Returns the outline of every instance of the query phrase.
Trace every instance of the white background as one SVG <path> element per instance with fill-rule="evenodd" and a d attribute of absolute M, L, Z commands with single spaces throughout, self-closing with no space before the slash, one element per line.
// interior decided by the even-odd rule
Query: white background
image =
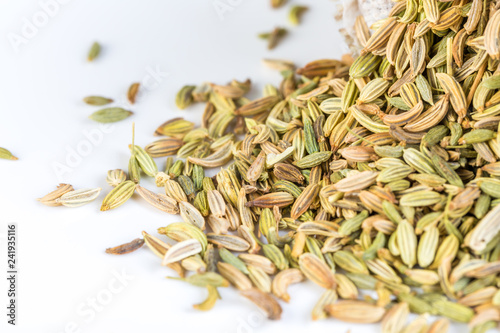
<path fill-rule="evenodd" d="M 280 84 L 280 74 L 261 65 L 263 57 L 290 59 L 301 66 L 309 61 L 321 58 L 339 58 L 346 50 L 333 17 L 338 5 L 332 1 L 289 1 L 311 6 L 300 26 L 291 28 L 286 20 L 289 6 L 273 11 L 265 0 L 173 1 L 73 0 L 59 6 L 45 24 L 15 48 L 9 39 L 22 35 L 24 25 L 40 15 L 42 8 L 38 1 L 2 0 L 0 12 L 0 146 L 9 148 L 20 160 L 16 162 L 0 160 L 0 231 L 5 238 L 6 223 L 18 222 L 18 260 L 19 264 L 18 297 L 18 327 L 8 327 L 8 332 L 63 332 L 74 325 L 82 332 L 129 332 L 133 330 L 171 331 L 175 329 L 204 330 L 208 332 L 276 332 L 282 329 L 297 333 L 306 329 L 344 333 L 378 332 L 378 326 L 358 326 L 331 320 L 312 322 L 309 313 L 322 292 L 321 288 L 309 283 L 291 286 L 291 304 L 284 304 L 281 322 L 263 321 L 256 307 L 231 288 L 221 290 L 222 298 L 209 313 L 198 312 L 191 307 L 205 298 L 205 290 L 165 278 L 173 272 L 161 266 L 158 258 L 145 248 L 125 256 L 112 256 L 104 253 L 105 249 L 140 237 L 142 229 L 154 234 L 157 228 L 180 219 L 157 211 L 135 197 L 117 210 L 99 212 L 100 202 L 110 188 L 105 181 L 107 169 L 127 168 L 132 121 L 136 123 L 136 143 L 143 146 L 154 140 L 153 131 L 161 123 L 173 117 L 182 116 L 199 124 L 202 105 L 179 111 L 174 107 L 175 92 L 186 83 L 197 84 L 207 81 L 223 84 L 234 78 L 241 80 L 251 78 L 253 85 L 250 97 L 258 97 L 265 83 Z M 102 187 L 103 191 L 97 201 L 80 208 L 46 207 L 34 200 L 51 191 L 62 181 L 70 183 L 76 188 Z M 106 129 L 107 133 L 96 123 L 87 118 L 96 108 L 84 105 L 81 98 L 93 94 L 108 96 L 135 112 L 133 116 Z M 142 92 L 135 106 L 126 105 L 124 97 L 130 83 L 144 80 L 154 69 L 168 74 L 153 88 Z M 55 165 L 67 165 L 71 153 L 86 143 L 85 132 L 100 132 L 102 137 L 80 161 L 73 160 L 69 172 L 55 172 Z M 257 33 L 270 30 L 276 26 L 290 27 L 290 33 L 274 51 L 268 51 L 265 43 L 256 37 Z M 89 302 L 94 298 L 109 295 L 109 284 L 120 287 L 113 276 L 124 272 L 133 278 L 98 311 L 90 310 Z M 5 313 L 7 285 L 4 276 L 6 259 L 4 238 L 1 246 L 0 309 L 1 327 L 7 327 Z M 96 40 L 103 45 L 102 55 L 94 62 L 89 64 L 85 58 L 90 45 Z M 231 4 L 229 10 L 219 15 L 213 3 Z M 467 332 L 464 325 L 452 332 Z M 149 188 L 154 189 L 154 183 L 143 181 Z M 160 169 L 164 167 L 164 159 L 158 159 Z"/>

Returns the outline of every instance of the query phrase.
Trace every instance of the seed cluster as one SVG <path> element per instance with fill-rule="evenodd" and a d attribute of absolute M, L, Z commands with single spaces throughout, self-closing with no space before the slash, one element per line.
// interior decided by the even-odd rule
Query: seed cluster
<path fill-rule="evenodd" d="M 219 297 L 217 288 L 231 285 L 266 312 L 270 319 L 279 319 L 282 311 L 277 299 L 289 302 L 288 285 L 308 279 L 326 290 L 312 310 L 313 320 L 331 317 L 354 323 L 381 323 L 383 332 L 446 332 L 449 322 L 445 318 L 428 325 L 428 315 L 439 315 L 455 321 L 468 323 L 473 333 L 485 332 L 500 322 L 500 65 L 500 3 L 485 0 L 439 2 L 435 0 L 397 1 L 388 18 L 374 24 L 372 35 L 361 17 L 356 20 L 356 35 L 363 48 L 360 57 L 314 61 L 297 70 L 289 61 L 266 59 L 265 64 L 281 71 L 283 79 L 279 87 L 266 84 L 262 97 L 252 101 L 243 96 L 251 89 L 251 82 L 234 80 L 225 86 L 211 83 L 184 86 L 176 96 L 176 104 L 181 110 L 198 101 L 206 104 L 200 128 L 179 117 L 159 125 L 154 134 L 164 137 L 143 148 L 132 143 L 127 175 L 121 170 L 108 171 L 107 182 L 114 187 L 103 200 L 101 211 L 120 207 L 135 193 L 156 208 L 170 214 L 180 214 L 183 221 L 158 228 L 158 233 L 176 242 L 174 246 L 143 231 L 143 238 L 108 250 L 112 254 L 129 253 L 145 244 L 186 282 L 208 289 L 208 299 L 194 307 L 202 311 L 212 308 Z M 98 190 L 72 191 L 71 185 L 61 185 L 59 189 L 39 200 L 46 204 L 75 206 L 94 199 Z M 154 177 L 157 186 L 165 188 L 165 193 L 156 193 L 138 185 L 142 176 Z M 360 297 L 359 290 L 375 290 L 378 298 Z M 164 171 L 159 170 L 154 158 L 167 157 Z M 420 314 L 414 322 L 406 323 L 409 312 Z M 206 177 L 205 169 L 219 169 L 215 177 Z M 122 119 L 124 112 L 97 117 Z M 138 87 L 132 86 L 129 94 L 134 100 Z M 92 96 L 93 104 L 107 102 Z"/>

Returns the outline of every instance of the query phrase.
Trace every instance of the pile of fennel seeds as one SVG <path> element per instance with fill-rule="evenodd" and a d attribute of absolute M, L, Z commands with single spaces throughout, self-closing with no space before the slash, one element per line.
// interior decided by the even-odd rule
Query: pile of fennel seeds
<path fill-rule="evenodd" d="M 264 309 L 271 319 L 279 319 L 282 310 L 277 300 L 290 301 L 286 286 L 308 279 L 326 289 L 316 305 L 311 305 L 313 320 L 328 317 L 359 323 L 382 322 L 382 332 L 446 332 L 447 319 L 428 322 L 429 314 L 467 323 L 473 333 L 484 332 L 497 326 L 500 319 L 500 205 L 500 139 L 498 132 L 500 117 L 500 12 L 494 2 L 470 2 L 398 1 L 388 18 L 374 24 L 372 35 L 362 20 L 357 20 L 356 34 L 364 48 L 361 56 L 353 60 L 317 60 L 295 71 L 291 63 L 284 61 L 266 61 L 282 71 L 283 80 L 278 88 L 267 84 L 262 97 L 251 102 L 243 96 L 251 89 L 250 81 L 182 87 L 175 103 L 182 109 L 197 101 L 206 103 L 201 129 L 178 117 L 159 126 L 155 133 L 166 137 L 143 148 L 132 143 L 127 175 L 118 169 L 108 172 L 108 182 L 116 186 L 103 200 L 101 211 L 117 208 L 136 193 L 158 209 L 181 216 L 183 221 L 158 228 L 159 237 L 144 232 L 142 239 L 107 250 L 111 253 L 128 253 L 145 243 L 162 260 L 162 264 L 176 271 L 183 281 L 208 289 L 208 299 L 194 307 L 204 311 L 213 307 L 218 297 L 217 288 L 233 285 L 246 297 Z M 153 177 L 166 192 L 159 194 L 138 185 L 143 176 Z M 154 159 L 176 154 L 178 159 L 167 157 L 165 170 L 160 172 Z M 360 290 L 375 290 L 377 298 L 360 297 Z M 205 169 L 220 169 L 214 178 L 205 177 Z M 407 326 L 408 312 L 421 315 Z"/>

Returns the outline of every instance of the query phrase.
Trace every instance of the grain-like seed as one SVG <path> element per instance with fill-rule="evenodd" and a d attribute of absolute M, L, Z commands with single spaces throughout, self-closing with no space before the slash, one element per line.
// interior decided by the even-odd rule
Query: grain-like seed
<path fill-rule="evenodd" d="M 325 308 L 329 315 L 337 319 L 348 322 L 355 323 L 375 323 L 381 320 L 385 313 L 385 309 L 371 304 L 367 302 L 356 300 L 347 300 L 343 301 L 338 301 L 337 303 L 326 305 Z"/>
<path fill-rule="evenodd" d="M 263 310 L 266 314 L 269 319 L 273 320 L 277 320 L 281 318 L 282 309 L 278 302 L 270 295 L 259 290 L 255 288 L 250 289 L 242 291 L 240 294 L 247 298 Z"/>
<path fill-rule="evenodd" d="M 178 243 L 173 246 L 169 249 L 167 251 L 162 261 L 162 265 L 167 265 L 171 263 L 177 262 L 188 257 L 201 252 L 202 251 L 202 247 L 199 241 L 195 239 L 189 239 L 191 240 L 186 240 Z"/>
<path fill-rule="evenodd" d="M 299 262 L 300 268 L 303 274 L 309 279 L 320 286 L 327 289 L 335 288 L 336 284 L 335 276 L 328 266 L 316 256 L 310 253 L 303 253 L 299 258 Z"/>

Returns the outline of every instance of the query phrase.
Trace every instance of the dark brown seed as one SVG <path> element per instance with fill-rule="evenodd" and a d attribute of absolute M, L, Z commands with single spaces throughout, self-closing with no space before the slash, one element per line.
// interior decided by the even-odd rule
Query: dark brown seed
<path fill-rule="evenodd" d="M 105 253 L 116 255 L 120 255 L 129 253 L 135 251 L 143 246 L 145 240 L 141 238 L 137 238 L 128 243 L 123 244 L 118 246 L 106 249 Z"/>

